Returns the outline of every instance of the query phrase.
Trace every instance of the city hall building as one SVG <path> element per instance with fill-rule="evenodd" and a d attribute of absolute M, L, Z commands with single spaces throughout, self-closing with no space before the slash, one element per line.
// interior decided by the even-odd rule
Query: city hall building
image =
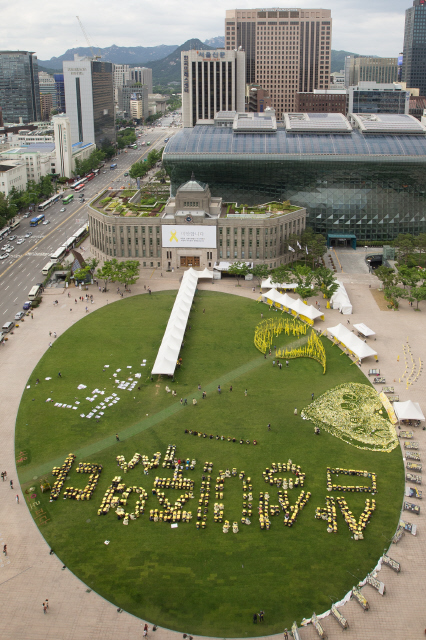
<path fill-rule="evenodd" d="M 250 206 L 271 200 L 288 201 L 307 210 L 307 225 L 326 236 L 356 236 L 357 241 L 393 239 L 400 233 L 418 234 L 426 231 L 426 195 L 425 180 L 426 158 L 426 128 L 417 120 L 408 114 L 350 114 L 346 117 L 338 113 L 284 113 L 283 123 L 277 123 L 272 112 L 259 113 L 216 113 L 213 123 L 182 129 L 168 141 L 163 154 L 163 164 L 171 179 L 172 194 L 196 172 L 197 179 L 208 183 L 213 196 L 221 196 L 224 201 L 236 201 Z"/>
<path fill-rule="evenodd" d="M 248 209 L 238 213 L 228 204 L 224 204 L 221 197 L 212 197 L 208 184 L 201 182 L 192 177 L 178 188 L 175 196 L 170 198 L 162 212 L 154 217 L 107 215 L 97 208 L 95 199 L 89 209 L 89 220 L 91 252 L 102 263 L 113 258 L 120 260 L 138 259 L 142 268 L 168 270 L 192 267 L 227 269 L 222 263 L 240 261 L 255 263 L 266 263 L 272 268 L 292 260 L 293 256 L 288 244 L 289 235 L 300 235 L 305 228 L 306 209 L 293 207 L 291 211 L 270 211 L 267 206 L 261 213 Z"/>

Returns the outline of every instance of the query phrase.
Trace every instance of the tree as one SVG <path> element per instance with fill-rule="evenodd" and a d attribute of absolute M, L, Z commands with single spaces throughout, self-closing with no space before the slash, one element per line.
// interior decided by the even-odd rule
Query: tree
<path fill-rule="evenodd" d="M 129 260 L 127 261 L 119 262 L 117 266 L 115 277 L 113 279 L 118 282 L 125 285 L 126 289 L 130 284 L 134 285 L 139 278 L 139 270 L 140 266 L 139 261 L 135 260 Z"/>
<path fill-rule="evenodd" d="M 416 310 L 419 310 L 419 302 L 426 299 L 426 286 L 424 282 L 420 285 L 411 287 L 409 292 L 406 297 L 408 301 L 412 302 L 416 302 Z"/>
<path fill-rule="evenodd" d="M 269 274 L 269 269 L 267 265 L 268 264 L 261 263 L 263 264 L 259 264 L 252 266 L 254 267 L 250 270 L 253 276 L 258 282 L 258 286 L 260 287 L 262 282 L 262 280 L 267 278 Z"/>
<path fill-rule="evenodd" d="M 305 300 L 314 295 L 316 295 L 317 291 L 318 291 L 314 284 L 315 280 L 315 273 L 307 266 L 300 265 L 296 265 L 294 269 L 293 274 L 294 279 L 297 283 L 297 287 L 294 291 L 297 293 Z"/>
<path fill-rule="evenodd" d="M 269 275 L 271 281 L 273 285 L 287 284 L 293 282 L 293 275 L 291 269 L 289 265 L 280 265 L 280 266 L 272 270 Z"/>
<path fill-rule="evenodd" d="M 144 177 L 148 171 L 148 166 L 146 162 L 140 161 L 133 164 L 129 171 L 129 176 L 133 179 Z"/>
<path fill-rule="evenodd" d="M 89 272 L 93 278 L 95 270 L 99 263 L 99 260 L 95 258 L 91 258 L 90 260 L 86 261 L 86 265 L 88 268 Z"/>
<path fill-rule="evenodd" d="M 414 246 L 414 237 L 410 234 L 399 234 L 393 243 L 397 250 L 398 260 L 404 264 L 407 262 L 408 255 L 413 252 Z"/>
<path fill-rule="evenodd" d="M 113 260 L 107 261 L 103 264 L 101 268 L 99 268 L 96 274 L 97 279 L 104 280 L 104 288 L 106 292 L 109 281 L 114 281 L 117 270 L 118 261 L 114 258 Z"/>
<path fill-rule="evenodd" d="M 76 282 L 86 282 L 87 277 L 90 273 L 90 269 L 88 265 L 85 266 L 80 268 L 74 271 L 73 275 L 75 279 Z"/>
<path fill-rule="evenodd" d="M 421 257 L 422 252 L 426 250 L 426 233 L 421 233 L 416 237 L 414 239 L 414 243 L 416 248 L 419 252 Z"/>
<path fill-rule="evenodd" d="M 317 285 L 326 298 L 330 299 L 337 290 L 340 287 L 335 278 L 334 272 L 323 266 L 316 269 L 314 273 L 315 281 Z"/>
<path fill-rule="evenodd" d="M 239 284 L 239 280 L 243 277 L 244 277 L 249 273 L 249 269 L 248 265 L 244 262 L 240 262 L 238 261 L 234 263 L 229 266 L 228 270 L 228 274 L 235 275 L 237 280 L 237 286 L 241 286 Z"/>
<path fill-rule="evenodd" d="M 399 280 L 399 274 L 391 268 L 382 265 L 375 270 L 374 274 L 382 283 L 384 288 L 388 288 L 392 286 L 396 285 Z"/>
<path fill-rule="evenodd" d="M 312 261 L 312 269 L 319 260 L 323 256 L 327 249 L 325 237 L 321 234 L 316 234 L 308 227 L 302 234 L 301 238 L 301 242 L 304 247 L 305 259 L 305 263 L 308 259 Z"/>

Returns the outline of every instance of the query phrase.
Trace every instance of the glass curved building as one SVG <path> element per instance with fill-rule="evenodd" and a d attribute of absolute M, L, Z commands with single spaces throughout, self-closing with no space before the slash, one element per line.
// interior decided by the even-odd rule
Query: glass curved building
<path fill-rule="evenodd" d="M 400 233 L 426 233 L 426 128 L 410 115 L 361 114 L 345 116 L 335 113 L 286 113 L 282 125 L 276 123 L 273 114 L 236 114 L 227 119 L 225 114 L 217 113 L 213 124 L 198 125 L 190 129 L 183 129 L 170 139 L 164 151 L 163 164 L 171 178 L 172 193 L 195 172 L 199 179 L 209 183 L 212 195 L 221 196 L 224 201 L 236 201 L 252 205 L 272 199 L 286 200 L 307 209 L 307 224 L 320 234 L 354 234 L 358 240 L 385 240 L 394 238 Z"/>

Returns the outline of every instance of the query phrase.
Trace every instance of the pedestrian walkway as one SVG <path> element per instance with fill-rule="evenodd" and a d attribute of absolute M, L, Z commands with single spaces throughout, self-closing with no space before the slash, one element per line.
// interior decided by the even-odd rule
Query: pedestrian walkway
<path fill-rule="evenodd" d="M 116 607 L 89 589 L 53 555 L 36 526 L 23 500 L 18 505 L 14 497 L 19 488 L 15 464 L 14 429 L 20 399 L 31 371 L 49 346 L 49 329 L 60 335 L 85 315 L 85 303 L 74 304 L 70 314 L 67 294 L 56 291 L 54 296 L 46 296 L 42 305 L 34 311 L 34 319 L 25 321 L 1 350 L 0 368 L 2 379 L 2 420 L 0 424 L 1 457 L 0 464 L 14 482 L 14 491 L 9 490 L 9 482 L 0 482 L 0 545 L 7 544 L 8 556 L 0 555 L 0 590 L 2 609 L 0 620 L 0 637 L 4 640 L 104 640 L 142 636 L 144 622 L 125 612 L 118 612 Z M 424 634 L 424 576 L 426 572 L 426 548 L 422 541 L 426 525 L 424 511 L 418 516 L 405 514 L 407 518 L 417 524 L 419 533 L 417 537 L 406 534 L 398 545 L 392 545 L 389 554 L 402 565 L 401 574 L 396 574 L 384 566 L 379 576 L 388 589 L 384 598 L 370 587 L 364 587 L 363 591 L 370 604 L 370 611 L 365 615 L 357 603 L 350 602 L 340 609 L 351 625 L 344 635 L 347 640 L 387 640 L 391 637 L 418 638 Z M 388 384 L 392 384 L 402 400 L 410 399 L 419 403 L 426 412 L 425 381 L 421 379 L 407 391 L 405 383 L 399 381 L 404 369 L 402 348 L 408 338 L 414 357 L 426 360 L 426 345 L 424 338 L 426 310 L 416 313 L 404 303 L 398 313 L 379 310 L 368 286 L 378 287 L 378 280 L 368 274 L 354 273 L 341 275 L 354 306 L 354 315 L 349 317 L 351 323 L 364 322 L 378 333 L 374 347 L 379 353 L 379 366 Z M 160 274 L 156 269 L 132 286 L 132 295 L 146 293 L 144 286 L 150 286 L 154 294 L 158 290 L 178 289 L 181 272 Z M 244 283 L 237 288 L 233 279 L 199 284 L 199 290 L 221 291 L 256 299 L 259 294 L 252 291 L 252 283 Z M 89 306 L 89 313 L 108 303 L 118 302 L 121 298 L 112 285 L 108 293 L 99 293 L 97 287 L 90 287 L 95 303 Z M 324 328 L 348 320 L 336 311 L 325 310 Z M 336 622 L 328 616 L 322 623 L 329 637 L 337 637 L 341 632 Z M 156 640 L 180 640 L 182 634 L 160 628 L 156 632 Z M 318 636 L 310 625 L 300 630 L 301 640 L 312 640 Z M 426 432 L 415 430 L 422 451 L 426 451 Z M 231 372 L 217 381 L 224 385 L 231 381 L 237 372 Z M 49 598 L 48 612 L 43 616 L 42 603 Z M 265 361 L 260 357 L 253 360 L 253 366 L 259 366 Z M 361 367 L 366 375 L 371 364 L 367 361 Z M 383 547 L 387 549 L 390 541 L 384 539 Z M 134 427 L 142 429 L 144 421 Z M 55 299 L 59 300 L 59 305 L 52 305 Z"/>

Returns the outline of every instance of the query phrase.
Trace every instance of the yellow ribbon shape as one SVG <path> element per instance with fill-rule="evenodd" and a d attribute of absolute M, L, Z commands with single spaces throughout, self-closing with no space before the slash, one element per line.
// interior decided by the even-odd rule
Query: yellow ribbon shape
<path fill-rule="evenodd" d="M 178 239 L 176 233 L 178 232 L 174 231 L 171 231 L 170 241 L 169 241 L 170 243 L 173 239 L 174 240 L 178 243 Z"/>

